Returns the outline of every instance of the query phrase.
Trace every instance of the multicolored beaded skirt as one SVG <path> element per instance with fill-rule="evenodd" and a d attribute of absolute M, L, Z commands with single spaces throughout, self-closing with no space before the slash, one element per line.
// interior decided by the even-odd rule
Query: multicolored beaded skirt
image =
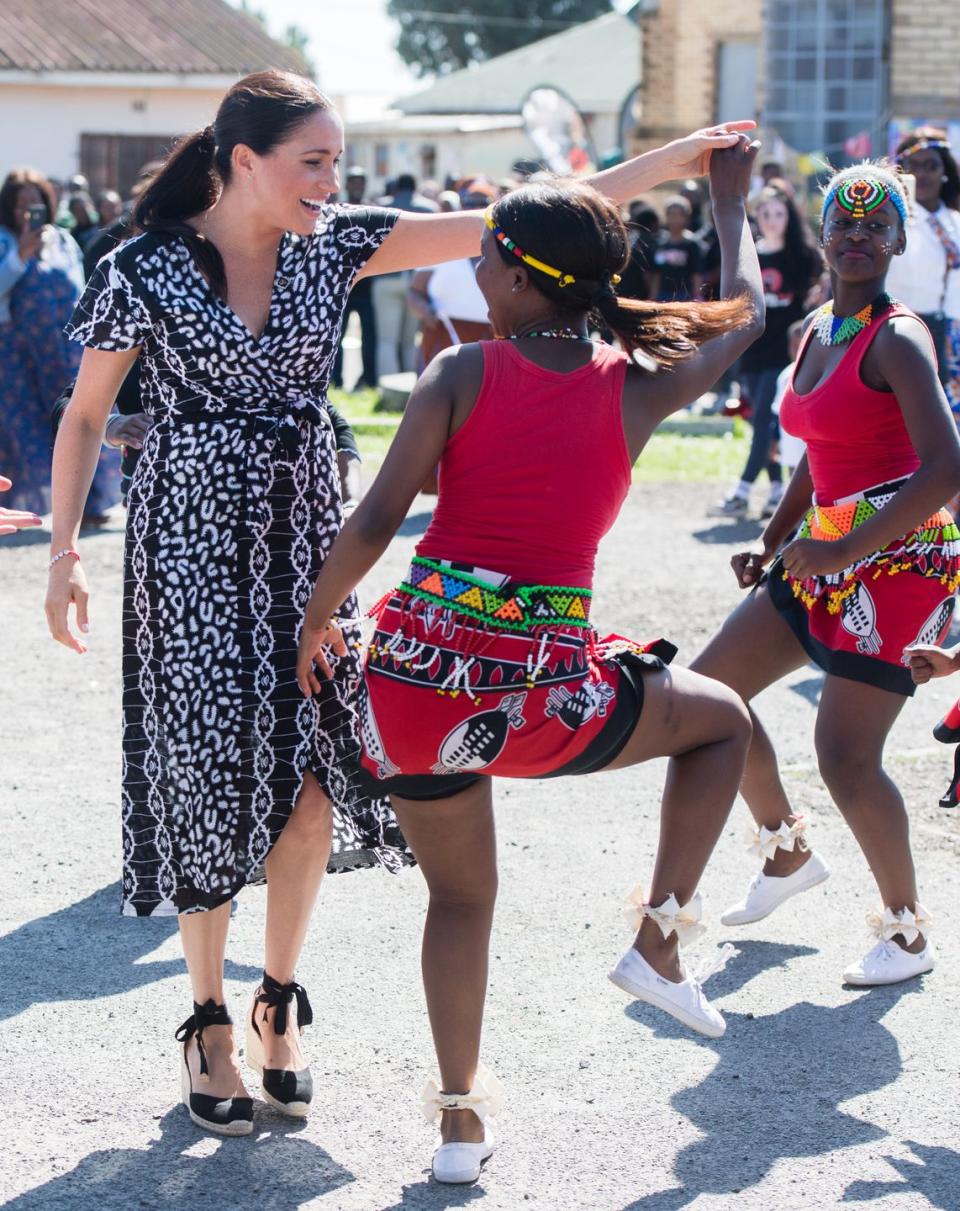
<path fill-rule="evenodd" d="M 779 557 L 773 564 L 765 583 L 771 599 L 814 662 L 827 672 L 911 697 L 916 689 L 902 655 L 905 647 L 918 643 L 938 643 L 947 631 L 955 606 L 955 594 L 960 582 L 960 533 L 951 514 L 944 508 L 906 534 L 839 573 L 797 580 L 786 572 Z M 828 505 L 813 504 L 795 537 L 835 542 L 859 526 L 888 504 L 907 479 L 898 479 Z"/>
<path fill-rule="evenodd" d="M 377 625 L 367 651 L 361 698 L 362 779 L 378 793 L 425 800 L 451 796 L 485 777 L 539 778 L 594 771 L 612 762 L 631 735 L 643 706 L 642 674 L 664 668 L 677 650 L 663 639 L 643 645 L 614 634 L 600 638 L 588 622 L 592 592 L 584 588 L 514 582 L 494 572 L 451 562 L 415 557 L 406 580 L 372 610 Z"/>

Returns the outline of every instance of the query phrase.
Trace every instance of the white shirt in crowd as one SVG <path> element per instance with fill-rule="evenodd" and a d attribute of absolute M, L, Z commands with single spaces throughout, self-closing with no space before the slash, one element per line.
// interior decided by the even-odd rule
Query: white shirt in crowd
<path fill-rule="evenodd" d="M 475 265 L 469 258 L 447 262 L 433 267 L 427 286 L 427 292 L 434 310 L 438 315 L 452 319 L 485 323 L 488 319 L 488 307 L 476 282 Z"/>
<path fill-rule="evenodd" d="M 917 205 L 906 226 L 907 246 L 903 255 L 893 258 L 886 280 L 887 293 L 921 315 L 942 311 L 950 319 L 960 319 L 960 267 L 946 274 L 946 255 L 942 242 L 930 224 L 931 212 Z M 942 205 L 933 214 L 960 249 L 960 213 Z"/>

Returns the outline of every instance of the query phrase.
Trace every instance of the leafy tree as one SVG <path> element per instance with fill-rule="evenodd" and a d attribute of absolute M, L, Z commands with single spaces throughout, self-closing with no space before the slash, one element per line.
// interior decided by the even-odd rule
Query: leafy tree
<path fill-rule="evenodd" d="M 611 11 L 611 0 L 528 0 L 521 6 L 513 0 L 388 0 L 387 12 L 401 24 L 397 52 L 419 74 L 439 73 L 464 67 L 472 62 L 485 60 L 559 32 Z"/>

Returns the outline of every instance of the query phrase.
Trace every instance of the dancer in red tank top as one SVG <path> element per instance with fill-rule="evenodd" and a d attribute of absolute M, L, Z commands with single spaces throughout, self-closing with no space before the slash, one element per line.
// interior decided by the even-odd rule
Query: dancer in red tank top
<path fill-rule="evenodd" d="M 411 398 L 382 471 L 328 556 L 307 611 L 297 675 L 305 694 L 315 691 L 330 648 L 343 644 L 331 615 L 386 548 L 430 467 L 440 461 L 439 504 L 404 581 L 373 610 L 378 622 L 364 669 L 363 772 L 371 789 L 388 793 L 430 888 L 422 967 L 442 1082 L 428 1087 L 427 1114 L 442 1114 L 442 1142 L 433 1159 L 439 1181 L 473 1181 L 493 1145 L 483 1119 L 496 1105 L 496 1086 L 477 1068 L 496 877 L 491 776 L 540 777 L 621 768 L 659 755 L 672 758 L 662 805 L 660 846 L 648 895 L 637 889 L 628 908 L 636 940 L 610 976 L 617 985 L 712 1038 L 723 1034 L 724 1021 L 700 990 L 705 973 L 682 969 L 676 947 L 703 932 L 697 884 L 737 791 L 749 730 L 743 703 L 727 689 L 684 670 L 664 667 L 674 649 L 595 632 L 590 621 L 595 555 L 630 489 L 631 466 L 661 419 L 700 396 L 755 337 L 762 323 L 764 293 L 744 207 L 756 148 L 743 141 L 711 162 L 711 185 L 723 259 L 722 301 L 708 304 L 653 304 L 618 300 L 614 286 L 628 257 L 628 238 L 615 207 L 586 185 L 536 185 L 517 190 L 491 207 L 477 274 L 496 331 L 506 339 L 444 351 L 426 371 Z M 590 342 L 587 325 L 591 314 L 618 335 L 624 353 Z"/>
<path fill-rule="evenodd" d="M 821 776 L 864 852 L 881 894 L 881 906 L 867 915 L 877 944 L 843 972 L 844 981 L 857 985 L 896 983 L 931 970 L 934 960 L 928 912 L 919 904 L 903 799 L 881 764 L 885 740 L 907 697 L 914 693 L 908 648 L 936 642 L 949 626 L 960 576 L 960 532 L 943 506 L 960 488 L 960 443 L 939 382 L 931 338 L 920 320 L 883 293 L 891 258 L 905 249 L 906 196 L 900 179 L 882 167 L 865 163 L 837 174 L 827 189 L 820 236 L 833 281 L 833 301 L 810 317 L 791 384 L 781 404 L 780 424 L 807 443 L 807 451 L 762 539 L 761 550 L 739 554 L 731 561 L 741 586 L 754 589 L 692 666 L 736 689 L 746 701 L 810 659 L 827 673 L 818 708 L 815 740 Z M 765 917 L 787 899 L 827 879 L 830 869 L 806 844 L 804 818 L 793 811 L 783 786 L 770 740 L 756 718 L 741 791 L 757 822 L 752 848 L 764 862 L 742 901 L 723 914 L 724 924 L 744 925 Z"/>

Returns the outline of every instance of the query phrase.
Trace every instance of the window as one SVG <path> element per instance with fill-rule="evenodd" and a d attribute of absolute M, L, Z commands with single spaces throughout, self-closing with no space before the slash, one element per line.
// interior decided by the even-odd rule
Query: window
<path fill-rule="evenodd" d="M 143 165 L 151 161 L 165 159 L 179 136 L 141 136 L 94 134 L 85 133 L 80 135 L 80 172 L 88 178 L 93 196 L 107 189 L 112 189 L 127 197 Z"/>
<path fill-rule="evenodd" d="M 844 161 L 844 141 L 861 132 L 870 132 L 877 147 L 883 142 L 888 76 L 887 36 L 888 24 L 886 0 L 767 0 L 765 8 L 765 42 L 768 84 L 763 122 L 799 152 L 823 151 L 835 164 Z"/>
<path fill-rule="evenodd" d="M 390 172 L 390 168 L 389 145 L 384 142 L 377 142 L 374 147 L 374 176 L 383 179 L 387 178 Z"/>

